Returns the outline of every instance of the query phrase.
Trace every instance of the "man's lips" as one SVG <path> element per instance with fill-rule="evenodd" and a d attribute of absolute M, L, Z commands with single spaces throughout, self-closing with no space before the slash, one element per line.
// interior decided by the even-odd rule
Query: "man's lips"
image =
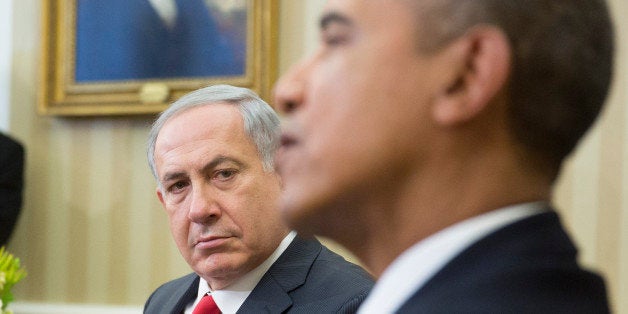
<path fill-rule="evenodd" d="M 280 146 L 275 155 L 275 160 L 276 170 L 281 174 L 285 161 L 287 152 L 294 146 L 297 144 L 296 138 L 290 134 L 284 131 L 281 136 L 280 141 Z"/>
<path fill-rule="evenodd" d="M 232 237 L 226 236 L 210 236 L 208 237 L 201 237 L 194 242 L 194 247 L 198 249 L 212 249 L 220 246 L 224 244 Z"/>
<path fill-rule="evenodd" d="M 296 144 L 296 140 L 292 135 L 284 133 L 284 134 L 281 135 L 281 139 L 280 143 L 282 148 L 287 148 Z"/>

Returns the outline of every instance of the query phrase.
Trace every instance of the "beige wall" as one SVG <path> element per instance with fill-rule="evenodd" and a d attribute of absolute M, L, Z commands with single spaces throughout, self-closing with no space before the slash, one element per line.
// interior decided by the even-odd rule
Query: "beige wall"
<path fill-rule="evenodd" d="M 17 299 L 24 301 L 72 303 L 142 304 L 150 292 L 159 284 L 190 271 L 171 242 L 165 215 L 155 197 L 153 180 L 145 163 L 144 144 L 150 119 L 129 117 L 77 119 L 43 117 L 36 114 L 36 102 L 39 37 L 39 0 L 13 1 L 13 71 L 11 85 L 10 132 L 24 142 L 27 148 L 26 199 L 18 228 L 9 249 L 22 258 L 29 271 L 27 279 L 15 287 Z M 557 189 L 555 199 L 582 250 L 582 259 L 585 264 L 600 270 L 606 275 L 617 312 L 628 314 L 628 258 L 628 113 L 626 109 L 628 80 L 627 57 L 628 4 L 623 0 L 612 0 L 620 41 L 617 79 L 609 105 L 600 122 L 568 165 Z M 316 42 L 316 17 L 324 0 L 293 1 L 283 0 L 281 4 L 280 59 L 280 73 L 304 53 L 311 51 Z"/>

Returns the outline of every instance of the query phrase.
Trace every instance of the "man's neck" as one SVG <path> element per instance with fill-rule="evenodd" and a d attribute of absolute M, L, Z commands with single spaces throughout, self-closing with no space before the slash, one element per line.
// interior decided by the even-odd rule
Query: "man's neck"
<path fill-rule="evenodd" d="M 468 158 L 459 161 L 444 161 L 433 167 L 424 168 L 416 175 L 407 177 L 403 183 L 395 188 L 395 192 L 386 191 L 380 199 L 375 195 L 362 205 L 362 212 L 366 214 L 367 227 L 359 232 L 359 237 L 349 236 L 339 241 L 360 258 L 377 278 L 401 253 L 411 246 L 435 233 L 456 223 L 499 208 L 520 203 L 550 200 L 551 180 L 528 169 L 523 169 L 517 155 L 512 158 L 491 159 L 485 156 L 476 159 Z"/>

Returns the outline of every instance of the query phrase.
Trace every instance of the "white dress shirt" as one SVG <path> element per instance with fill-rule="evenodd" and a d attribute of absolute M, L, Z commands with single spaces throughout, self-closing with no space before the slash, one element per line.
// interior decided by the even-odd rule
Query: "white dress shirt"
<path fill-rule="evenodd" d="M 186 307 L 185 314 L 191 314 L 194 308 L 200 301 L 202 297 L 208 293 L 212 295 L 217 305 L 223 314 L 227 314 L 236 313 L 248 296 L 268 270 L 296 237 L 296 232 L 292 231 L 284 238 L 277 248 L 264 262 L 254 269 L 240 278 L 228 287 L 222 290 L 211 291 L 206 280 L 200 278 L 199 286 L 196 300 Z"/>
<path fill-rule="evenodd" d="M 370 294 L 359 309 L 358 313 L 392 313 L 399 309 L 410 297 L 451 260 L 471 245 L 498 229 L 512 223 L 542 212 L 548 205 L 543 202 L 535 202 L 515 205 L 492 211 L 460 222 L 440 231 L 417 243 L 405 251 L 390 264 L 379 279 Z"/>

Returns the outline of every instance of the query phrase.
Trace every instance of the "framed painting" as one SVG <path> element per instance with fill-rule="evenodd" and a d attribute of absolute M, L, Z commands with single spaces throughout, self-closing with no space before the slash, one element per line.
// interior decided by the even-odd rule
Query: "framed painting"
<path fill-rule="evenodd" d="M 159 113 L 184 93 L 209 85 L 222 83 L 251 88 L 268 101 L 277 72 L 277 40 L 278 0 L 43 0 L 43 18 L 41 75 L 42 81 L 38 101 L 39 112 L 43 114 L 73 116 L 146 114 Z"/>

